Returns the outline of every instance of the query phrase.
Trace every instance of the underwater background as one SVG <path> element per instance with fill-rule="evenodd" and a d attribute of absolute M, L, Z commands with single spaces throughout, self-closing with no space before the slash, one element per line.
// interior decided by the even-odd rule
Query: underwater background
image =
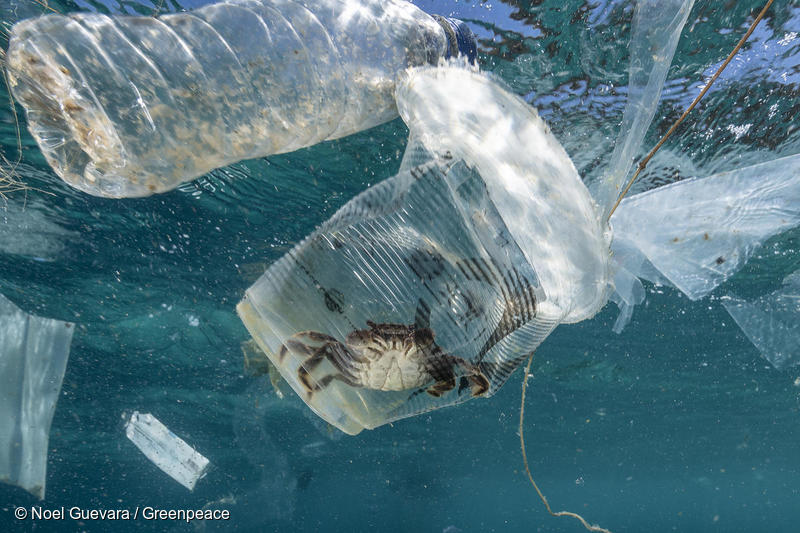
<path fill-rule="evenodd" d="M 70 356 L 51 430 L 44 508 L 125 509 L 146 506 L 168 509 L 230 509 L 229 521 L 185 524 L 179 521 L 17 521 L 13 509 L 40 504 L 22 489 L 0 484 L 0 531 L 434 531 L 584 531 L 575 520 L 549 517 L 524 474 L 518 436 L 521 370 L 495 396 L 410 418 L 350 438 L 317 418 L 288 387 L 244 372 L 241 343 L 250 338 L 233 310 L 243 293 L 271 264 L 357 193 L 397 172 L 408 134 L 400 119 L 359 134 L 288 154 L 234 164 L 168 193 L 144 199 L 108 200 L 79 193 L 55 177 L 24 128 L 24 111 L 17 106 L 21 142 L 6 88 L 0 96 L 0 149 L 31 190 L 12 193 L 0 204 L 0 292 L 31 314 L 76 322 Z M 589 322 L 557 328 L 535 353 L 527 394 L 525 432 L 531 470 L 555 510 L 572 510 L 613 531 L 797 531 L 800 523 L 800 369 L 778 371 L 762 358 L 719 303 L 729 293 L 748 299 L 776 290 L 785 276 L 800 268 L 800 228 L 770 239 L 738 274 L 701 301 L 691 302 L 677 290 L 646 284 L 647 298 L 621 335 L 610 330 L 619 312 L 611 303 Z M 597 179 L 612 152 L 625 104 L 632 1 L 415 1 L 423 10 L 464 19 L 479 37 L 480 65 L 540 110 L 588 183 Z M 633 192 L 800 152 L 796 117 L 800 109 L 800 6 L 795 2 L 776 2 L 749 42 L 686 123 L 655 158 Z M 752 21 L 762 2 L 697 0 L 685 26 L 645 148 L 649 149 L 702 87 Z M 134 410 L 151 413 L 213 463 L 212 469 L 191 493 L 159 470 L 125 437 L 124 422 Z M 151 14 L 157 7 L 146 1 L 100 2 L 48 2 L 52 10 Z M 31 0 L 1 0 L 3 26 L 47 10 Z M 209 3 L 165 0 L 161 13 Z"/>

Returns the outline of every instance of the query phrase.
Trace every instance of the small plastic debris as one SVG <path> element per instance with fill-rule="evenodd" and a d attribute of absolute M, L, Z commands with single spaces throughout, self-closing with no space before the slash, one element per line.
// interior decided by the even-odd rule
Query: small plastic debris
<path fill-rule="evenodd" d="M 204 476 L 208 469 L 210 464 L 209 460 L 194 449 L 172 432 L 151 414 L 141 414 L 136 410 L 131 416 L 125 427 L 127 438 L 133 442 L 146 457 L 163 471 L 191 491 L 199 479 Z"/>
<path fill-rule="evenodd" d="M 0 481 L 19 486 L 42 500 L 45 495 L 47 452 L 50 427 L 63 380 L 74 328 L 72 323 L 29 315 L 20 309 L 4 296 L 0 294 Z"/>

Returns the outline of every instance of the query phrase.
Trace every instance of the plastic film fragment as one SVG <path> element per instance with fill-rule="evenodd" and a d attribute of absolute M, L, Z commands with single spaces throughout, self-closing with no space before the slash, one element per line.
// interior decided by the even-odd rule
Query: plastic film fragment
<path fill-rule="evenodd" d="M 72 323 L 29 315 L 21 310 L 8 299 L 0 294 L 0 481 L 20 486 L 42 500 L 45 495 L 47 453 L 50 427 L 60 392 L 74 330 Z"/>
<path fill-rule="evenodd" d="M 642 193 L 624 200 L 611 220 L 615 236 L 612 246 L 620 266 L 637 277 L 655 282 L 666 282 L 676 287 L 694 301 L 708 294 L 740 269 L 765 240 L 800 224 L 800 154 L 699 179 L 689 179 Z"/>
<path fill-rule="evenodd" d="M 779 370 L 784 370 L 800 364 L 800 271 L 796 271 L 785 279 L 781 288 L 770 294 L 749 302 L 736 297 L 726 297 L 722 301 L 725 308 L 737 324 L 766 360 Z"/>
<path fill-rule="evenodd" d="M 621 127 L 609 162 L 602 178 L 593 188 L 594 196 L 603 211 L 603 219 L 607 216 L 622 190 L 641 145 L 656 112 L 664 82 L 684 26 L 695 0 L 643 0 L 636 3 L 630 46 L 629 80 L 627 85 L 628 97 Z"/>

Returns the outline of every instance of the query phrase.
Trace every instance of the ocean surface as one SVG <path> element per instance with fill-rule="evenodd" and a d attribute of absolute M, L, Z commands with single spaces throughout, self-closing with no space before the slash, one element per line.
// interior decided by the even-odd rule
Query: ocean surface
<path fill-rule="evenodd" d="M 281 399 L 268 379 L 244 372 L 241 343 L 250 338 L 233 309 L 248 287 L 274 262 L 357 193 L 397 172 L 409 133 L 399 119 L 353 136 L 288 154 L 234 164 L 171 192 L 143 199 L 113 200 L 92 197 L 67 187 L 49 168 L 25 128 L 23 109 L 19 108 L 21 152 L 6 88 L 0 89 L 0 149 L 32 190 L 12 193 L 0 204 L 0 292 L 28 312 L 77 324 L 50 435 L 45 500 L 40 502 L 22 489 L 0 484 L 0 531 L 424 531 L 450 533 L 488 531 L 584 531 L 576 520 L 550 517 L 525 476 L 518 435 L 521 371 L 517 371 L 498 394 L 347 437 L 320 419 L 283 383 Z M 751 299 L 778 289 L 784 277 L 800 267 L 800 229 L 768 240 L 740 272 L 703 300 L 693 302 L 674 289 L 646 284 L 647 298 L 621 335 L 611 331 L 619 310 L 610 303 L 593 320 L 557 328 L 536 352 L 527 391 L 525 433 L 531 470 L 554 510 L 572 510 L 613 531 L 798 531 L 800 520 L 800 368 L 777 371 L 759 354 L 719 303 L 728 293 Z M 479 37 L 480 65 L 540 110 L 588 183 L 598 179 L 613 148 L 625 105 L 632 1 L 418 0 L 424 10 L 464 19 Z M 770 160 L 799 152 L 800 4 L 778 1 L 694 114 L 656 157 L 633 191 Z M 642 153 L 651 147 L 702 87 L 752 21 L 762 2 L 698 0 L 689 16 Z M 149 412 L 211 461 L 213 467 L 192 493 L 160 471 L 125 437 L 124 422 L 133 411 Z M 15 507 L 49 509 L 228 509 L 230 520 L 213 522 L 14 519 Z M 150 14 L 157 7 L 147 2 L 49 1 L 52 10 Z M 3 25 L 46 10 L 30 0 L 1 0 Z M 204 2 L 164 1 L 160 12 L 194 7 Z"/>

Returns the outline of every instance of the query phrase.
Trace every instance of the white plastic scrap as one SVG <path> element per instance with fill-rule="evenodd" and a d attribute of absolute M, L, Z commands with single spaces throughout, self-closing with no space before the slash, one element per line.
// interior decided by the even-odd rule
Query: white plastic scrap
<path fill-rule="evenodd" d="M 21 487 L 40 499 L 44 499 L 49 432 L 64 375 L 74 328 L 72 323 L 29 315 L 0 294 L 0 392 L 0 481 Z"/>
<path fill-rule="evenodd" d="M 197 481 L 206 474 L 210 464 L 208 459 L 202 455 L 173 433 L 150 413 L 144 414 L 134 411 L 126 425 L 126 435 L 142 452 L 146 457 L 168 475 L 190 490 L 193 490 Z"/>

